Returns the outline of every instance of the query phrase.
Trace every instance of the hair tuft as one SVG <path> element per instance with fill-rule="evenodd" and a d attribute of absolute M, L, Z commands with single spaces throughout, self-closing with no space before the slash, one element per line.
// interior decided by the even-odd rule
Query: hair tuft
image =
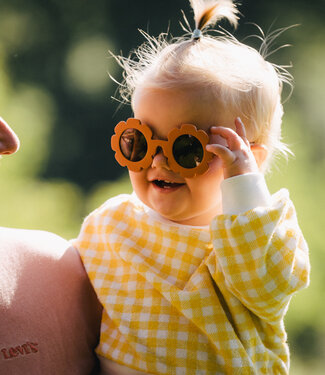
<path fill-rule="evenodd" d="M 190 0 L 190 4 L 192 8 L 194 13 L 195 25 L 196 29 L 202 30 L 208 26 L 214 26 L 220 19 L 226 18 L 233 26 L 237 27 L 238 15 L 238 11 L 235 5 L 232 0 Z"/>

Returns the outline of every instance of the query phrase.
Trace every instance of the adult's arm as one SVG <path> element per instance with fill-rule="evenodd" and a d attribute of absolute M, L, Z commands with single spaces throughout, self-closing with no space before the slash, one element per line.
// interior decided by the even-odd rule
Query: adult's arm
<path fill-rule="evenodd" d="M 101 306 L 89 281 L 77 251 L 66 241 L 52 233 L 37 231 L 0 228 L 0 373 L 8 375 L 50 375 L 55 374 L 66 375 L 95 373 L 96 365 L 96 358 L 94 351 L 98 341 L 101 313 Z"/>

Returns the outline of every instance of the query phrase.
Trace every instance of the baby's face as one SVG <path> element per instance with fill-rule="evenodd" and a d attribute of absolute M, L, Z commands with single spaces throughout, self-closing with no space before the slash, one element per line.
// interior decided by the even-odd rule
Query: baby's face
<path fill-rule="evenodd" d="M 170 169 L 166 158 L 161 150 L 153 158 L 151 166 L 138 172 L 129 171 L 130 177 L 134 190 L 139 198 L 147 205 L 164 217 L 178 223 L 190 225 L 208 225 L 213 217 L 222 212 L 220 185 L 224 178 L 221 160 L 217 156 L 210 162 L 208 172 L 191 178 L 184 178 Z M 208 134 L 210 126 L 224 126 L 234 128 L 234 120 L 236 115 L 223 110 L 218 103 L 212 103 L 201 93 L 183 90 L 165 90 L 137 89 L 133 98 L 134 117 L 147 125 L 152 129 L 154 138 L 165 139 L 170 130 L 183 124 L 191 124 L 196 125 L 198 129 L 204 129 Z M 214 143 L 223 143 L 224 139 L 210 139 Z"/>

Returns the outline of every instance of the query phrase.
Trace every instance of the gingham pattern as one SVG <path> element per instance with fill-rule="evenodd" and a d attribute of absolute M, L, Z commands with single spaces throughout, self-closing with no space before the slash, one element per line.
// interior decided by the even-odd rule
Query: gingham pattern
<path fill-rule="evenodd" d="M 285 191 L 281 191 L 274 197 L 272 206 L 267 208 L 257 208 L 241 215 L 233 216 L 222 215 L 213 220 L 210 229 L 175 225 L 158 219 L 134 196 L 122 195 L 108 201 L 85 220 L 80 234 L 74 245 L 79 249 L 91 280 L 104 307 L 100 343 L 98 349 L 99 354 L 128 367 L 153 374 L 183 375 L 228 374 L 288 374 L 289 357 L 283 320 L 291 295 L 308 284 L 309 263 L 308 250 L 297 223 L 294 208 Z"/>

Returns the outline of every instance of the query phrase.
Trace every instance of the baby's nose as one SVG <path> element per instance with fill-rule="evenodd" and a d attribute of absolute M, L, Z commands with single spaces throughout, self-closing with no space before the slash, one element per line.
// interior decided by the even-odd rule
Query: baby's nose
<path fill-rule="evenodd" d="M 152 166 L 153 168 L 157 168 L 157 167 L 169 169 L 168 165 L 168 161 L 166 157 L 163 152 L 162 148 L 160 147 L 158 147 L 156 151 L 156 153 L 153 157 Z"/>
<path fill-rule="evenodd" d="M 7 123 L 1 118 L 0 119 L 0 155 L 3 155 L 15 153 L 18 150 L 19 146 L 19 139 L 17 136 Z"/>

